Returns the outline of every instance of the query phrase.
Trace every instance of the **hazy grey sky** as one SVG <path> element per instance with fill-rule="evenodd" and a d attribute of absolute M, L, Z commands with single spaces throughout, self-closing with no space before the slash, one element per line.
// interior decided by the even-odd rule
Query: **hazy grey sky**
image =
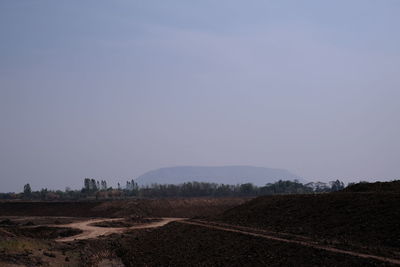
<path fill-rule="evenodd" d="M 400 1 L 393 0 L 325 1 L 231 1 L 176 1 L 108 1 L 0 0 L 0 191 L 21 191 L 24 183 L 30 182 L 34 189 L 47 188 L 81 187 L 83 177 L 107 179 L 111 184 L 133 178 L 151 169 L 179 165 L 252 165 L 287 169 L 310 180 L 330 180 L 334 178 L 350 181 L 400 178 Z"/>

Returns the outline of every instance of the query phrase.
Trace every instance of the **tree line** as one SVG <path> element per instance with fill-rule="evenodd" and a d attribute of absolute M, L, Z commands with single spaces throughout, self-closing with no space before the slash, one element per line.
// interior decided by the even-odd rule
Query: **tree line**
<path fill-rule="evenodd" d="M 303 184 L 298 181 L 286 181 L 280 180 L 274 183 L 269 183 L 263 186 L 257 186 L 251 183 L 247 183 L 234 185 L 200 182 L 189 182 L 176 185 L 174 184 L 155 184 L 144 186 L 140 186 L 133 180 L 127 181 L 123 187 L 118 183 L 116 188 L 108 187 L 105 180 L 96 180 L 92 178 L 85 178 L 83 182 L 83 186 L 81 190 L 72 190 L 68 188 L 64 190 L 48 190 L 46 187 L 38 191 L 32 191 L 30 184 L 24 185 L 23 192 L 19 193 L 0 193 L 0 199 L 16 199 L 39 200 L 59 200 L 104 199 L 118 199 L 134 197 L 141 198 L 185 197 L 249 197 L 266 195 L 285 194 L 303 194 L 324 193 L 338 191 L 345 188 L 344 183 L 338 180 L 327 183 L 319 182 Z"/>

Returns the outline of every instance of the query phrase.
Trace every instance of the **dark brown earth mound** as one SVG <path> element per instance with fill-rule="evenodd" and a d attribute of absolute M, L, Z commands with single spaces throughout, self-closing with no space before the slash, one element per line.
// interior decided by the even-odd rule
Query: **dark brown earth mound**
<path fill-rule="evenodd" d="M 243 198 L 176 198 L 174 199 L 139 199 L 106 201 L 97 201 L 89 202 L 89 201 L 75 202 L 0 202 L 0 216 L 59 216 L 82 217 L 121 217 L 133 215 L 144 217 L 183 217 L 206 216 L 215 215 L 235 206 L 243 203 L 249 199 Z"/>
<path fill-rule="evenodd" d="M 76 235 L 82 233 L 82 231 L 78 229 L 68 228 L 41 226 L 28 227 L 22 226 L 21 227 L 17 226 L 15 227 L 3 228 L 4 231 L 7 231 L 17 236 L 33 238 L 44 239 L 54 239 L 62 237 L 66 237 Z"/>
<path fill-rule="evenodd" d="M 389 192 L 400 193 L 400 180 L 395 180 L 397 181 L 385 182 L 379 182 L 371 183 L 363 182 L 351 185 L 344 189 L 343 192 Z"/>
<path fill-rule="evenodd" d="M 0 227 L 13 226 L 26 226 L 45 225 L 49 225 L 66 224 L 82 220 L 82 218 L 68 217 L 55 217 L 47 216 L 49 217 L 31 216 L 24 217 L 18 216 L 13 216 L 5 217 L 7 216 L 4 216 L 0 217 Z"/>
<path fill-rule="evenodd" d="M 267 240 L 260 238 L 195 226 L 172 223 L 164 227 L 145 231 L 137 231 L 118 239 L 119 245 L 117 249 L 117 254 L 126 266 L 389 266 L 384 263 L 320 250 L 308 247 L 276 241 Z"/>
<path fill-rule="evenodd" d="M 71 236 L 76 235 L 82 233 L 82 231 L 78 229 L 65 227 L 38 226 L 28 226 L 20 224 L 15 223 L 11 225 L 1 225 L 0 232 L 0 237 L 25 237 L 41 239 L 55 239 L 55 238 Z"/>
<path fill-rule="evenodd" d="M 17 201 L 13 202 L 0 202 L 0 215 L 3 216 L 60 216 L 81 217 L 85 217 L 96 216 L 96 213 L 92 211 L 93 209 L 101 204 L 101 202 L 35 202 Z M 97 215 L 101 217 L 101 214 Z"/>
<path fill-rule="evenodd" d="M 131 227 L 136 225 L 145 224 L 161 221 L 163 219 L 157 218 L 151 218 L 135 217 L 131 217 L 133 216 L 123 219 L 125 220 L 109 221 L 104 221 L 91 224 L 91 225 L 99 227 L 121 227 L 119 228 L 127 227 Z"/>
<path fill-rule="evenodd" d="M 395 250 L 400 250 L 400 194 L 358 193 L 333 193 L 331 194 L 299 195 L 269 196 L 260 197 L 226 211 L 221 215 L 217 216 L 211 219 L 227 223 L 253 227 L 308 236 L 317 239 L 335 240 L 341 243 L 362 246 Z"/>

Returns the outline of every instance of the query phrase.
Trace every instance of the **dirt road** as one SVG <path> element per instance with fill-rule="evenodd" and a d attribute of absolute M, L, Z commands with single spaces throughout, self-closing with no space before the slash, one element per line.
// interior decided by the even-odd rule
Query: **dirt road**
<path fill-rule="evenodd" d="M 179 221 L 184 219 L 180 218 L 163 218 L 159 221 L 154 222 L 150 223 L 141 224 L 130 227 L 101 227 L 95 226 L 92 224 L 103 222 L 116 221 L 123 220 L 123 218 L 103 219 L 93 219 L 61 225 L 54 225 L 57 227 L 67 227 L 79 229 L 83 231 L 82 233 L 77 235 L 58 239 L 55 241 L 62 242 L 70 242 L 76 240 L 95 238 L 100 236 L 104 236 L 109 235 L 115 233 L 120 233 L 129 230 L 151 228 L 160 227 L 174 221 Z"/>
<path fill-rule="evenodd" d="M 285 238 L 280 236 L 278 237 L 274 235 L 270 232 L 264 231 L 266 233 L 261 233 L 260 229 L 230 225 L 221 223 L 222 224 L 212 222 L 200 221 L 193 221 L 183 220 L 178 222 L 180 223 L 194 225 L 218 230 L 237 233 L 271 240 L 289 243 L 310 247 L 335 253 L 343 254 L 369 259 L 373 259 L 379 261 L 393 264 L 400 265 L 400 260 L 386 257 L 363 253 L 340 249 L 335 248 L 319 244 L 317 242 L 309 241 L 304 241 L 308 238 L 303 237 L 303 240 L 297 240 Z"/>

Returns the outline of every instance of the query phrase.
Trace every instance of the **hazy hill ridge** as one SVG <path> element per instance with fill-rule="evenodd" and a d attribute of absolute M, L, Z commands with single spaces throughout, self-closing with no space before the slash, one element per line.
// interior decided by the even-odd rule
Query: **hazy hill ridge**
<path fill-rule="evenodd" d="M 283 169 L 278 169 L 261 167 L 245 166 L 219 166 L 215 167 L 199 166 L 178 166 L 174 167 L 162 168 L 144 173 L 135 180 L 140 185 L 149 185 L 153 183 L 164 184 L 177 184 L 194 181 L 219 183 L 228 184 L 233 184 L 252 183 L 256 185 L 263 185 L 281 180 L 292 180 L 297 179 L 302 182 L 305 181 L 301 177 Z"/>

